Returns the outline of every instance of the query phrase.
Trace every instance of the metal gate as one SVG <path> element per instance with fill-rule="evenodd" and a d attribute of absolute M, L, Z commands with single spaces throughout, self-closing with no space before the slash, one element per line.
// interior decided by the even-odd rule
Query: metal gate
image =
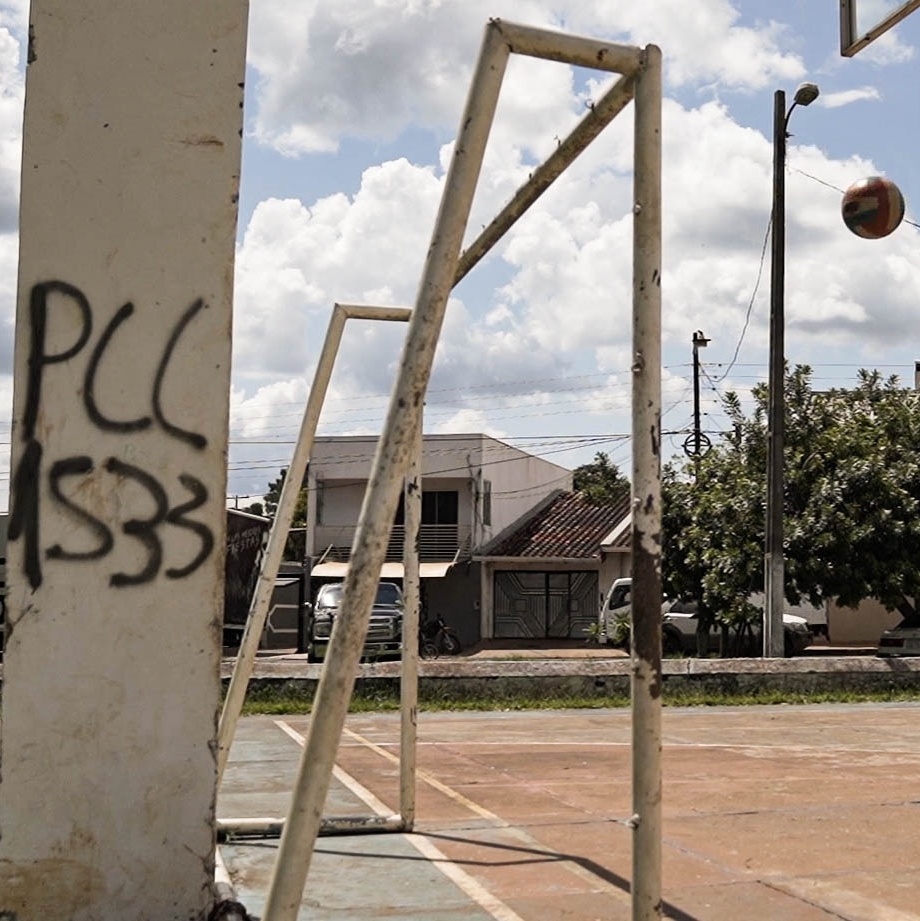
<path fill-rule="evenodd" d="M 499 638 L 587 638 L 586 629 L 597 619 L 598 605 L 598 577 L 596 572 L 548 572 L 502 571 L 494 575 L 494 637 Z"/>

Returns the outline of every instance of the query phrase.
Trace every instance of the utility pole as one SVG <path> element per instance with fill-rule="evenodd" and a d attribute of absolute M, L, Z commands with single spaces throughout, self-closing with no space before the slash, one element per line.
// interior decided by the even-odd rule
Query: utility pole
<path fill-rule="evenodd" d="M 784 396 L 785 359 L 784 346 L 785 204 L 785 170 L 787 131 L 790 116 L 796 106 L 807 106 L 817 98 L 819 90 L 815 84 L 804 83 L 796 91 L 793 103 L 787 111 L 784 90 L 775 91 L 774 103 L 773 214 L 771 240 L 771 291 L 768 406 L 769 428 L 764 567 L 765 596 L 764 603 L 763 657 L 782 657 L 784 652 L 783 614 L 784 590 L 784 551 L 783 546 L 785 401 Z"/>
<path fill-rule="evenodd" d="M 710 439 L 701 430 L 700 399 L 700 385 L 699 380 L 700 372 L 699 349 L 707 346 L 711 340 L 705 337 L 702 331 L 698 330 L 693 333 L 692 341 L 693 351 L 693 385 L 694 391 L 693 432 L 684 442 L 685 453 L 694 460 L 694 476 L 698 471 L 698 465 L 700 457 L 707 453 L 711 445 Z"/>

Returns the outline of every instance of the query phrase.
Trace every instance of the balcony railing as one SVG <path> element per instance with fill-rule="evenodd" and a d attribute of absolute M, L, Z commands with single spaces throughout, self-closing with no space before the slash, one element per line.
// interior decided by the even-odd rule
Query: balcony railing
<path fill-rule="evenodd" d="M 419 562 L 441 562 L 470 559 L 471 528 L 459 525 L 422 525 L 419 534 Z M 323 560 L 327 562 L 348 562 L 356 528 L 318 526 L 316 530 L 316 551 L 323 554 Z M 387 548 L 386 562 L 402 562 L 404 553 L 405 526 L 394 525 Z"/>

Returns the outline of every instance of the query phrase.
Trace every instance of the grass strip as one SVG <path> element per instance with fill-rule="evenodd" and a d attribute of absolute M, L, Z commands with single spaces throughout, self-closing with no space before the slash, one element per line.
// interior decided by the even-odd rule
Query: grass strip
<path fill-rule="evenodd" d="M 664 707 L 699 707 L 767 705 L 800 705 L 828 703 L 920 702 L 920 689 L 890 688 L 870 690 L 852 690 L 818 691 L 806 693 L 766 689 L 761 691 L 723 692 L 701 689 L 670 689 L 666 687 L 663 699 Z M 419 711 L 492 711 L 625 708 L 631 704 L 628 694 L 609 693 L 587 696 L 548 694 L 507 694 L 456 699 L 445 695 L 419 695 Z M 266 715 L 305 714 L 311 712 L 313 696 L 294 687 L 262 685 L 250 688 L 242 713 L 249 715 L 262 714 Z M 399 710 L 399 692 L 387 687 L 359 688 L 353 694 L 349 712 L 378 712 Z"/>

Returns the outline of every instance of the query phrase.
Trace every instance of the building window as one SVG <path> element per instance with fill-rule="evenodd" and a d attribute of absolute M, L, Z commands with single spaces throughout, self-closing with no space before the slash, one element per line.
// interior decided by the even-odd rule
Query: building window
<path fill-rule="evenodd" d="M 482 524 L 489 527 L 492 523 L 491 518 L 492 504 L 491 481 L 484 480 L 482 486 Z"/>
<path fill-rule="evenodd" d="M 459 497 L 457 491 L 434 491 L 428 492 L 422 491 L 422 525 L 457 525 L 459 516 Z"/>
<path fill-rule="evenodd" d="M 459 521 L 459 495 L 457 491 L 422 491 L 421 525 L 457 525 Z M 405 525 L 404 495 L 401 493 L 394 521 L 395 525 Z"/>

